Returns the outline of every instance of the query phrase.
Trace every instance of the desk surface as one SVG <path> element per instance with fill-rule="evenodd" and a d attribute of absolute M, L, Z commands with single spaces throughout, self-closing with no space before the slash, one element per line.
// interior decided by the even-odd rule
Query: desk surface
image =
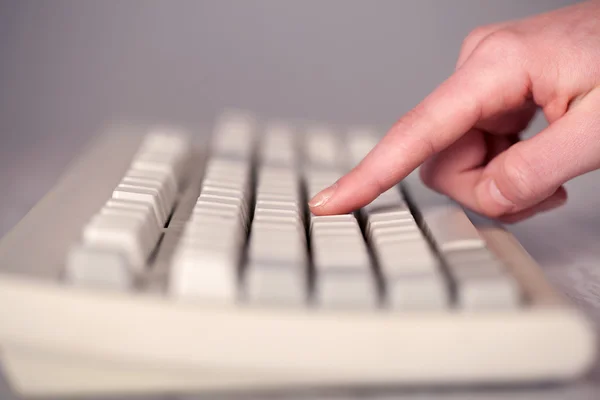
<path fill-rule="evenodd" d="M 564 208 L 532 219 L 509 228 L 543 268 L 550 280 L 590 316 L 600 328 L 600 268 L 597 264 L 600 259 L 600 248 L 597 241 L 600 234 L 600 203 L 600 170 L 576 179 L 568 184 L 569 202 Z M 0 185 L 6 189 L 0 202 L 0 236 L 9 230 L 52 185 L 71 158 L 77 155 L 79 144 L 72 141 L 68 143 L 59 140 L 53 144 L 50 152 L 47 146 L 37 147 L 24 157 L 17 157 L 0 170 Z M 519 399 L 538 400 L 561 399 L 586 400 L 600 397 L 600 365 L 589 379 L 568 387 L 552 388 L 509 389 L 485 392 L 433 393 L 424 392 L 412 393 L 337 393 L 326 398 L 355 399 L 361 398 L 384 399 L 409 399 L 514 400 Z M 327 397 L 321 394 L 303 393 L 296 395 L 285 394 L 285 398 L 319 399 Z M 0 377 L 0 399 L 12 400 L 8 386 Z M 27 166 L 37 169 L 36 179 L 15 179 L 24 175 Z M 11 155 L 7 149 L 0 149 L 0 157 L 4 156 L 5 161 Z M 155 399 L 171 399 L 171 397 L 159 396 Z M 194 398 L 186 395 L 185 399 L 190 400 Z M 30 160 L 37 160 L 32 165 Z"/>

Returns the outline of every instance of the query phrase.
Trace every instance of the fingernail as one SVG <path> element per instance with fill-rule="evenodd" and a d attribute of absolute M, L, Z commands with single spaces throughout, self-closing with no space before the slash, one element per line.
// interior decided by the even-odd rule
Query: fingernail
<path fill-rule="evenodd" d="M 504 206 L 511 207 L 515 205 L 503 195 L 499 189 L 495 181 L 496 180 L 491 179 L 489 185 L 489 192 L 491 197 L 498 203 Z"/>
<path fill-rule="evenodd" d="M 327 203 L 333 195 L 337 187 L 337 183 L 334 184 L 323 190 L 313 197 L 308 204 L 312 208 L 321 207 Z"/>

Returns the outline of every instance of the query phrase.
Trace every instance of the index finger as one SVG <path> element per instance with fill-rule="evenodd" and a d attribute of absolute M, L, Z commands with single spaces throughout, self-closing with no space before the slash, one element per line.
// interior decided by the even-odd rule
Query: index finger
<path fill-rule="evenodd" d="M 381 194 L 402 180 L 432 155 L 447 147 L 468 131 L 481 119 L 524 101 L 528 93 L 526 76 L 511 75 L 507 69 L 475 62 L 467 62 L 416 107 L 397 121 L 385 136 L 357 166 L 333 185 L 317 194 L 309 203 L 312 212 L 317 215 L 338 214 L 351 212 L 368 204 Z"/>

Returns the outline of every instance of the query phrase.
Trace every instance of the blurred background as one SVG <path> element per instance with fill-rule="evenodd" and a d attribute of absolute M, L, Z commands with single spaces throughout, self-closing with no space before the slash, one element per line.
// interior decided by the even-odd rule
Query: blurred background
<path fill-rule="evenodd" d="M 50 187 L 77 152 L 104 124 L 121 119 L 168 121 L 187 124 L 210 123 L 222 107 L 242 107 L 263 115 L 329 121 L 342 124 L 363 123 L 387 126 L 422 99 L 452 71 L 463 39 L 475 26 L 527 16 L 572 3 L 566 0 L 476 0 L 276 1 L 198 1 L 116 1 L 34 1 L 0 0 L 0 235 L 5 234 Z"/>

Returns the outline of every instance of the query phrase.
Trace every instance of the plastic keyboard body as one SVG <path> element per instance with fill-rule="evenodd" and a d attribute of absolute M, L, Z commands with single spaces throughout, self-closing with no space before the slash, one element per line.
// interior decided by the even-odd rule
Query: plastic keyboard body
<path fill-rule="evenodd" d="M 459 207 L 423 188 L 414 175 L 357 213 L 331 217 L 316 217 L 307 212 L 306 199 L 342 175 L 365 154 L 374 139 L 365 134 L 340 138 L 320 129 L 294 136 L 285 125 L 271 127 L 258 137 L 252 121 L 238 118 L 220 123 L 212 143 L 195 142 L 162 129 L 157 136 L 144 126 L 118 126 L 94 141 L 44 199 L 0 242 L 0 346 L 5 370 L 15 390 L 26 395 L 51 395 L 329 386 L 498 384 L 572 380 L 587 372 L 595 359 L 595 338 L 585 318 L 548 284 L 536 263 L 507 231 L 493 224 L 473 225 Z"/>

